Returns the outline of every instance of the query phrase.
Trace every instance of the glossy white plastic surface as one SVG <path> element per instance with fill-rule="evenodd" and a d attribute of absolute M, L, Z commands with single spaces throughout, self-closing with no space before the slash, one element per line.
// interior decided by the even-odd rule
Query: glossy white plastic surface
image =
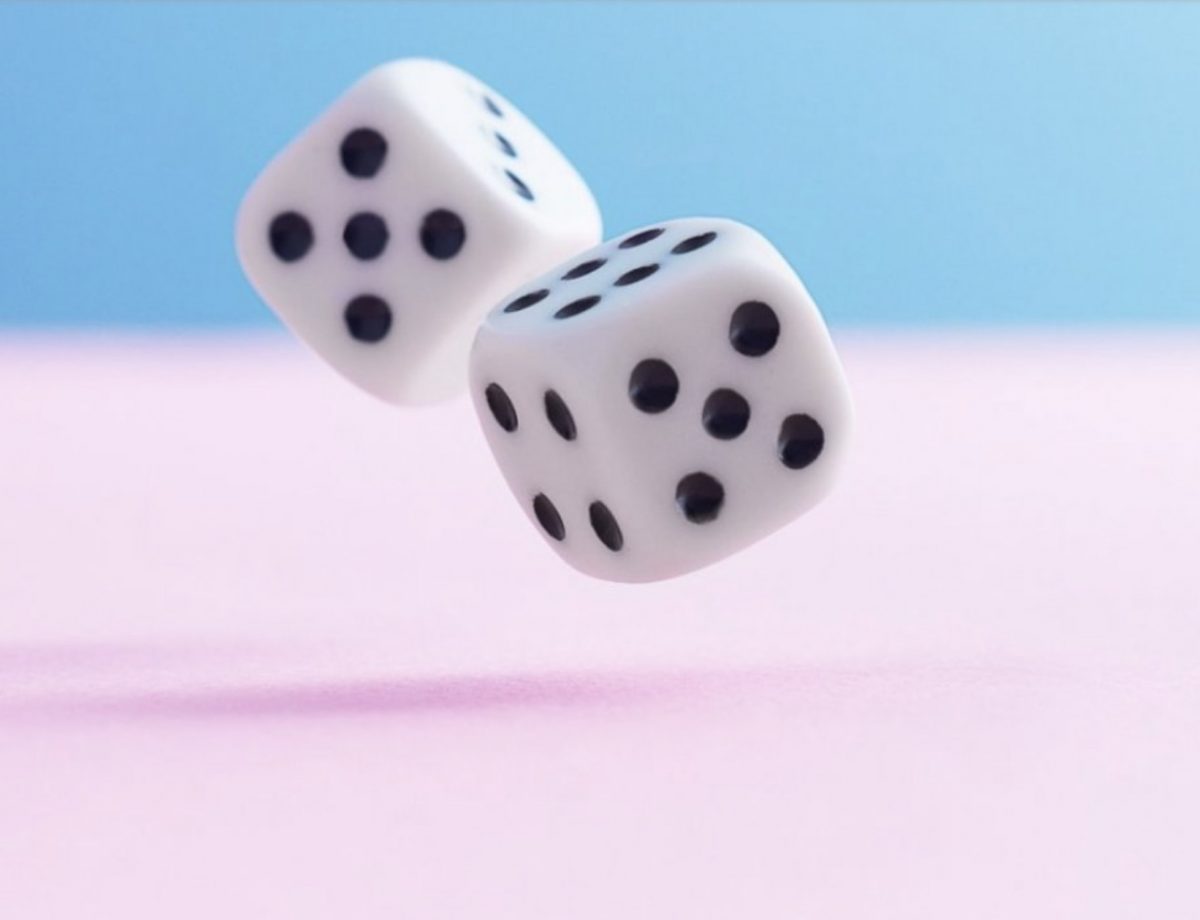
<path fill-rule="evenodd" d="M 507 289 L 601 239 L 600 215 L 589 189 L 560 151 L 505 97 L 468 74 L 439 60 L 409 59 L 383 65 L 366 74 L 268 165 L 244 197 L 237 220 L 237 249 L 243 268 L 258 293 L 294 332 L 346 378 L 383 400 L 400 404 L 435 402 L 462 391 L 470 341 L 484 313 Z M 379 132 L 387 140 L 387 154 L 377 174 L 368 178 L 353 177 L 342 166 L 339 149 L 348 132 L 365 127 Z M 384 298 L 393 313 L 392 327 L 380 341 L 366 342 L 351 337 L 343 314 L 347 302 L 364 293 Z M 433 259 L 421 248 L 420 233 L 424 216 L 442 208 L 461 216 L 467 235 L 460 251 L 450 259 Z M 310 251 L 294 262 L 284 262 L 272 251 L 268 231 L 275 216 L 292 210 L 308 219 L 316 237 Z M 342 238 L 348 218 L 362 211 L 382 216 L 391 235 L 382 254 L 366 262 L 352 256 Z M 533 200 L 520 196 L 509 172 L 531 189 Z"/>
<path fill-rule="evenodd" d="M 511 293 L 489 315 L 476 338 L 471 361 L 471 392 L 485 435 L 511 489 L 533 524 L 565 562 L 602 579 L 635 582 L 668 578 L 709 565 L 776 531 L 819 502 L 831 489 L 843 463 L 851 426 L 851 404 L 844 376 L 823 319 L 799 278 L 777 250 L 756 231 L 726 219 L 692 218 L 651 225 L 663 233 L 631 249 L 619 245 L 643 231 L 633 231 L 575 257 Z M 741 304 L 752 301 L 768 304 L 780 322 L 778 338 L 771 350 L 756 357 L 740 353 L 731 343 L 731 316 Z M 631 373 L 645 359 L 665 360 L 678 376 L 678 395 L 667 409 L 650 414 L 635 407 L 629 392 Z M 818 422 L 825 440 L 816 460 L 792 470 L 779 459 L 779 434 L 785 418 L 804 414 Z M 675 495 L 680 479 L 697 471 L 714 477 L 725 491 L 716 519 L 695 523 L 684 516 Z M 710 434 L 702 421 L 707 398 L 717 389 L 733 389 L 750 405 L 749 423 L 739 435 L 723 440 Z M 551 426 L 543 403 L 548 389 L 560 395 L 575 422 L 576 438 L 567 441 Z M 619 524 L 623 545 L 614 552 L 594 532 L 590 508 L 601 501 Z M 518 418 L 514 431 L 499 424 L 485 393 L 495 384 L 505 392 Z M 533 500 L 544 494 L 562 519 L 563 540 L 553 539 L 535 516 Z M 596 305 L 567 319 L 554 317 L 566 304 L 599 295 Z M 521 296 L 547 290 L 540 302 L 514 313 L 504 309 Z M 672 252 L 680 243 L 714 233 L 712 242 L 686 253 Z M 658 268 L 641 280 L 623 285 L 616 282 L 629 271 L 652 265 Z M 575 267 L 602 259 L 605 264 L 574 280 L 563 280 Z"/>

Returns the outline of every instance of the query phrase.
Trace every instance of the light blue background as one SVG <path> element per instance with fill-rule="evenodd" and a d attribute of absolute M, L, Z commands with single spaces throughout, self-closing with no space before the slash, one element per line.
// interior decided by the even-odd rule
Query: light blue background
<path fill-rule="evenodd" d="M 273 322 L 240 276 L 230 232 L 239 196 L 266 160 L 361 73 L 384 60 L 409 55 L 440 56 L 476 73 L 518 102 L 571 156 L 600 199 L 610 233 L 666 217 L 708 213 L 737 217 L 765 231 L 792 261 L 834 323 L 1172 322 L 1200 320 L 1200 5 L 1076 4 L 593 4 L 544 2 L 525 4 L 0 4 L 0 324 L 220 325 Z"/>

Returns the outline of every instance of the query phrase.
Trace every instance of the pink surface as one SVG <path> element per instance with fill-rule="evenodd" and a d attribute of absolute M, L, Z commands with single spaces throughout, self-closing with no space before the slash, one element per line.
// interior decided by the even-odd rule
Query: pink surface
<path fill-rule="evenodd" d="M 526 524 L 493 469 L 467 404 L 403 415 L 358 395 L 285 340 L 0 340 L 0 913 L 7 917 L 568 918 L 1193 918 L 1200 915 L 1200 686 L 1200 333 L 1109 333 L 840 337 L 860 416 L 855 460 L 837 495 L 802 522 L 725 564 L 677 581 L 637 588 L 590 581 L 561 565 Z"/>

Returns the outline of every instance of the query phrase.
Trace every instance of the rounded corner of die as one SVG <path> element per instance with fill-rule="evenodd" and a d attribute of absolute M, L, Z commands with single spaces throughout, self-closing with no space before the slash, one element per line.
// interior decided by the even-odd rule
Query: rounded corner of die
<path fill-rule="evenodd" d="M 602 244 L 605 239 L 605 230 L 602 213 L 599 204 L 591 190 L 581 179 L 583 194 L 583 199 L 579 207 L 579 244 L 578 248 L 580 252 L 592 249 Z"/>
<path fill-rule="evenodd" d="M 484 366 L 487 360 L 488 346 L 487 342 L 488 338 L 487 328 L 489 320 L 487 316 L 473 334 L 467 354 L 467 365 L 465 375 L 465 387 L 473 393 L 478 388 L 483 386 Z"/>
<path fill-rule="evenodd" d="M 468 363 L 473 362 L 482 347 L 480 343 L 485 334 L 484 330 L 489 324 L 497 308 L 493 305 L 488 307 L 479 319 L 473 330 L 469 331 L 469 339 L 467 347 Z"/>
<path fill-rule="evenodd" d="M 250 216 L 239 213 L 234 225 L 233 251 L 242 272 L 256 292 L 262 296 L 260 285 L 264 269 L 263 247 L 259 242 L 256 226 L 257 222 Z"/>
<path fill-rule="evenodd" d="M 399 69 L 410 71 L 419 71 L 438 72 L 446 74 L 465 75 L 463 70 L 443 59 L 425 55 L 413 55 L 390 62 Z"/>
<path fill-rule="evenodd" d="M 351 86 L 351 90 L 359 86 L 377 81 L 388 81 L 402 77 L 412 68 L 412 58 L 400 58 L 383 61 L 374 65 L 364 72 Z"/>
<path fill-rule="evenodd" d="M 376 66 L 363 77 L 359 82 L 377 81 L 396 87 L 415 91 L 423 87 L 427 88 L 459 81 L 471 81 L 470 76 L 463 70 L 444 60 L 426 56 L 413 56 L 387 61 Z"/>
<path fill-rule="evenodd" d="M 233 226 L 233 238 L 234 250 L 243 268 L 247 268 L 247 263 L 253 256 L 255 247 L 252 227 L 256 225 L 255 188 L 252 186 L 243 197 L 239 203 L 234 215 Z"/>

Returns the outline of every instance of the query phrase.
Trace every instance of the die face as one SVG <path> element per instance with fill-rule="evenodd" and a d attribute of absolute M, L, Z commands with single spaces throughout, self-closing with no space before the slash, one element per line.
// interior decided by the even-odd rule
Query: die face
<path fill-rule="evenodd" d="M 544 261 L 532 272 L 519 275 L 513 284 L 549 268 L 571 254 L 600 241 L 600 217 L 597 205 L 584 180 L 548 137 L 509 99 L 469 74 L 443 62 L 419 59 L 407 60 L 382 68 L 398 84 L 400 93 L 411 102 L 416 118 L 437 135 L 441 149 L 459 158 L 507 213 L 515 228 L 532 225 L 536 232 L 555 236 L 563 234 L 573 237 L 552 262 Z"/>
<path fill-rule="evenodd" d="M 775 249 L 751 229 L 726 220 L 692 219 L 657 225 L 664 233 L 626 251 L 618 239 L 579 256 L 518 291 L 493 312 L 479 334 L 472 359 L 472 391 L 484 431 L 509 484 L 534 524 L 566 561 L 590 575 L 617 581 L 648 581 L 675 576 L 708 565 L 768 535 L 818 503 L 831 489 L 843 460 L 852 420 L 846 383 L 824 323 L 801 282 Z M 485 392 L 491 385 L 502 387 L 519 421 L 514 430 L 501 429 Z M 561 437 L 544 402 L 547 389 L 572 417 L 574 438 Z M 506 314 L 503 308 L 523 295 L 548 290 L 537 304 Z M 601 300 L 587 310 L 556 319 L 563 307 L 590 295 Z M 561 520 L 561 540 L 544 526 L 548 502 Z M 605 265 L 563 282 L 575 267 L 603 259 Z M 658 269 L 622 286 L 616 282 L 647 264 Z M 539 494 L 542 516 L 532 502 Z M 604 506 L 597 522 L 595 503 Z"/>
<path fill-rule="evenodd" d="M 386 401 L 403 404 L 438 401 L 462 390 L 471 338 L 482 315 L 504 290 L 600 238 L 599 215 L 589 191 L 562 155 L 511 103 L 464 72 L 438 61 L 412 60 L 383 65 L 365 76 L 267 166 L 245 197 L 237 219 L 237 248 L 243 267 L 256 290 L 292 330 L 349 380 Z M 507 131 L 502 149 L 492 123 L 502 120 Z"/>

